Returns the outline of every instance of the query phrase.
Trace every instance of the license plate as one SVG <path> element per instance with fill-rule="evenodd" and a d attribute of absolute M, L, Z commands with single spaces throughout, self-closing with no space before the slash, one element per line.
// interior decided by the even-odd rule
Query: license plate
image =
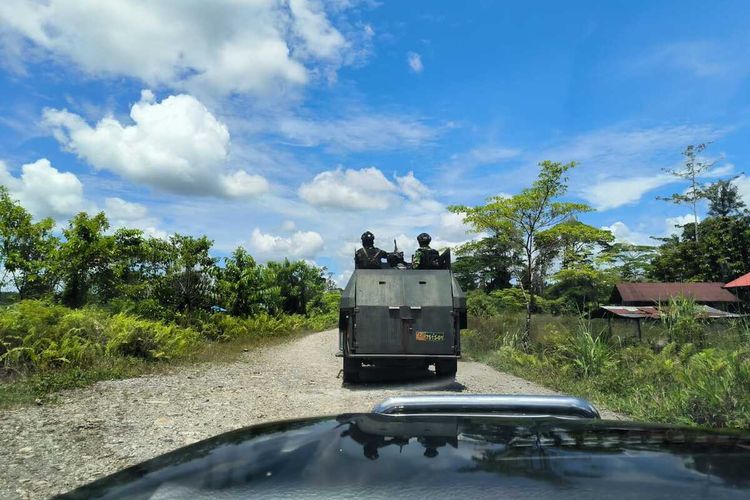
<path fill-rule="evenodd" d="M 416 331 L 416 340 L 422 342 L 442 342 L 446 335 L 442 332 L 438 332 Z"/>

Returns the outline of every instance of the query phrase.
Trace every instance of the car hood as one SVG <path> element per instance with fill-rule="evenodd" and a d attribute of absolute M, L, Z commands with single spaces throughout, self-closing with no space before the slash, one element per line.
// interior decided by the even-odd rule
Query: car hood
<path fill-rule="evenodd" d="M 340 498 L 426 496 L 437 498 L 475 497 L 538 497 L 554 495 L 558 498 L 640 498 L 674 496 L 692 498 L 747 496 L 750 491 L 750 437 L 742 432 L 713 432 L 699 429 L 582 419 L 550 418 L 509 418 L 493 416 L 402 416 L 371 414 L 346 414 L 337 416 L 258 425 L 219 435 L 129 468 L 68 493 L 62 498 L 229 498 L 253 496 L 288 498 Z"/>

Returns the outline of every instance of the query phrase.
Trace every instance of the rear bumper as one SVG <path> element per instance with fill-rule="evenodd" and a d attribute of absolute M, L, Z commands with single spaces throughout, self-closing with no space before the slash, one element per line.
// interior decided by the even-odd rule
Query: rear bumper
<path fill-rule="evenodd" d="M 461 354 L 397 354 L 353 353 L 343 355 L 345 354 L 341 352 L 336 353 L 336 357 L 361 358 L 376 358 L 407 359 L 421 359 L 427 358 L 434 359 L 438 358 L 443 359 L 461 359 Z"/>

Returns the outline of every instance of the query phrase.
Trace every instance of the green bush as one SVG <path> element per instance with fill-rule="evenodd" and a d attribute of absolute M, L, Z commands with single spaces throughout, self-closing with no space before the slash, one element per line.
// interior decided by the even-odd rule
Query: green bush
<path fill-rule="evenodd" d="M 534 336 L 531 352 L 524 352 L 512 342 L 512 332 L 519 326 L 517 314 L 484 318 L 470 318 L 472 329 L 464 332 L 462 339 L 463 350 L 468 356 L 485 361 L 494 367 L 543 384 L 560 391 L 588 398 L 613 410 L 625 413 L 638 420 L 723 427 L 750 427 L 750 346 L 701 348 L 688 340 L 703 335 L 692 333 L 678 335 L 657 353 L 646 345 L 619 342 L 617 337 L 609 341 L 602 333 L 593 332 L 592 322 L 573 324 L 572 318 L 558 317 L 553 318 L 535 317 L 536 325 L 543 330 Z M 672 328 L 680 329 L 684 323 L 674 322 Z"/>

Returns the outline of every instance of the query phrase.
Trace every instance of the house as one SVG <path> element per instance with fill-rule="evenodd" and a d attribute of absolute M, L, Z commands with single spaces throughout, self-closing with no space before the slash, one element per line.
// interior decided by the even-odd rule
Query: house
<path fill-rule="evenodd" d="M 725 288 L 723 283 L 715 282 L 707 283 L 621 283 L 616 285 L 612 293 L 610 303 L 614 305 L 627 306 L 652 306 L 668 302 L 672 298 L 680 296 L 693 298 L 696 303 L 719 309 L 734 309 L 740 301 L 735 295 Z"/>

